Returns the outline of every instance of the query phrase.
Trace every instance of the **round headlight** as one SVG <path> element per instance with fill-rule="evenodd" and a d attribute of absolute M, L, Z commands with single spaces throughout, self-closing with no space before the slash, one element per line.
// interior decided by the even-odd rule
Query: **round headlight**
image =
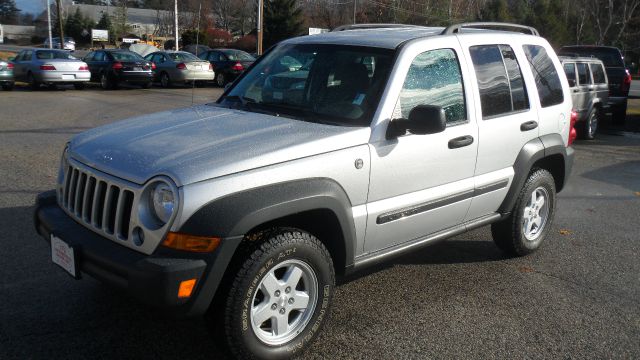
<path fill-rule="evenodd" d="M 172 188 L 168 185 L 161 182 L 155 185 L 151 193 L 151 202 L 150 206 L 154 215 L 161 223 L 166 224 L 170 219 L 174 210 L 175 203 L 175 197 Z"/>

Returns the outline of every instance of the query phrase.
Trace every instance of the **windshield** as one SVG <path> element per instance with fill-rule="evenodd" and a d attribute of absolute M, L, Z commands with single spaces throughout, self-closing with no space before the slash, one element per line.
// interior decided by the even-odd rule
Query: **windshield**
<path fill-rule="evenodd" d="M 218 101 L 222 106 L 239 107 L 249 111 L 266 111 L 279 115 L 288 116 L 308 121 L 327 122 L 340 125 L 361 126 L 369 125 L 390 70 L 394 50 L 340 45 L 299 44 L 297 45 L 281 45 L 270 52 L 223 97 Z"/>
<path fill-rule="evenodd" d="M 223 52 L 227 57 L 230 61 L 255 61 L 255 58 L 254 58 L 249 54 L 245 52 L 237 50 L 238 51 L 225 51 Z"/>
<path fill-rule="evenodd" d="M 54 59 L 60 59 L 71 60 L 76 59 L 76 58 L 65 51 L 45 50 L 40 50 L 36 51 L 36 58 L 39 59 L 45 60 Z"/>
<path fill-rule="evenodd" d="M 193 55 L 193 54 L 185 52 L 178 52 L 176 53 L 167 53 L 167 54 L 172 60 L 177 62 L 186 61 L 200 61 L 200 59 Z"/>
<path fill-rule="evenodd" d="M 141 56 L 136 53 L 130 52 L 112 52 L 111 55 L 113 56 L 114 60 L 121 61 L 135 61 L 144 60 Z"/>

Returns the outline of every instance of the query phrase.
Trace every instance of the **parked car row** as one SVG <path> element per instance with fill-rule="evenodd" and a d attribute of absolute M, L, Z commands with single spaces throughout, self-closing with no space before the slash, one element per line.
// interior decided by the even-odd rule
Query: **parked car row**
<path fill-rule="evenodd" d="M 138 85 L 148 89 L 155 81 L 163 87 L 169 87 L 175 84 L 215 82 L 221 87 L 234 80 L 256 60 L 248 54 L 239 50 L 225 49 L 209 50 L 198 57 L 186 51 L 157 51 L 143 57 L 134 52 L 121 49 L 104 49 L 91 51 L 82 59 L 75 58 L 69 51 L 57 49 L 25 49 L 10 61 L 0 62 L 0 83 L 4 90 L 12 90 L 15 81 L 27 82 L 32 90 L 36 90 L 42 85 L 72 84 L 78 89 L 83 88 L 85 83 L 91 81 L 99 82 L 103 89 L 114 89 L 124 83 Z"/>

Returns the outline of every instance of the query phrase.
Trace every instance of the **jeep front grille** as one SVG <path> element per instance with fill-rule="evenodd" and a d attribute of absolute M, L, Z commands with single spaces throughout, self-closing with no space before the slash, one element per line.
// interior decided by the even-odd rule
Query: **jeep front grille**
<path fill-rule="evenodd" d="M 129 239 L 131 217 L 135 194 L 132 190 L 106 179 L 102 179 L 89 171 L 84 170 L 70 163 L 65 171 L 64 182 L 59 195 L 59 205 L 65 209 L 76 220 L 110 238 L 125 241 Z"/>

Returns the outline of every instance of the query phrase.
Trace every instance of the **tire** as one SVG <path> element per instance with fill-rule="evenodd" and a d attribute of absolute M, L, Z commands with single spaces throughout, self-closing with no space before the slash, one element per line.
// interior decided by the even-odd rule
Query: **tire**
<path fill-rule="evenodd" d="M 313 340 L 328 318 L 328 313 L 334 290 L 335 276 L 332 260 L 329 253 L 322 243 L 312 235 L 301 230 L 284 228 L 272 230 L 259 234 L 255 245 L 239 250 L 244 255 L 238 257 L 228 280 L 229 290 L 221 293 L 227 297 L 213 304 L 209 313 L 218 318 L 208 322 L 215 327 L 217 323 L 222 328 L 214 333 L 222 334 L 228 348 L 235 357 L 241 359 L 287 359 L 302 352 Z M 283 281 L 293 274 L 299 274 L 290 283 Z M 295 310 L 305 302 L 306 293 L 306 311 Z M 275 334 L 270 332 L 273 325 Z M 258 314 L 262 314 L 261 321 Z"/>
<path fill-rule="evenodd" d="M 100 80 L 101 88 L 104 90 L 109 90 L 114 88 L 113 81 L 110 79 L 109 78 L 107 74 L 103 73 L 100 76 Z"/>
<path fill-rule="evenodd" d="M 32 91 L 36 91 L 40 89 L 40 83 L 35 80 L 35 78 L 32 73 L 28 73 L 27 78 L 27 83 L 28 83 L 30 88 Z"/>
<path fill-rule="evenodd" d="M 582 131 L 583 138 L 587 140 L 594 140 L 596 135 L 600 119 L 600 114 L 599 109 L 593 108 L 584 122 L 584 127 Z"/>
<path fill-rule="evenodd" d="M 621 105 L 617 106 L 612 109 L 612 121 L 614 124 L 623 125 L 625 124 L 626 118 L 627 107 L 627 103 L 626 101 Z"/>
<path fill-rule="evenodd" d="M 547 235 L 551 226 L 555 211 L 556 193 L 554 178 L 547 170 L 534 168 L 527 179 L 519 195 L 513 210 L 507 218 L 497 223 L 492 224 L 491 228 L 494 241 L 499 248 L 508 254 L 518 256 L 530 254 L 538 249 Z M 535 207 L 531 208 L 535 191 L 536 197 Z M 544 203 L 539 203 L 542 196 Z"/>
<path fill-rule="evenodd" d="M 160 76 L 160 83 L 161 87 L 166 88 L 172 87 L 171 86 L 171 81 L 169 76 L 167 73 L 163 72 Z"/>
<path fill-rule="evenodd" d="M 217 76 L 216 74 L 216 82 L 217 86 L 222 87 L 223 87 L 226 85 L 227 81 L 223 73 L 219 72 Z"/>
<path fill-rule="evenodd" d="M 85 84 L 83 83 L 75 83 L 74 86 L 75 89 L 78 90 L 83 90 L 85 88 Z"/>

